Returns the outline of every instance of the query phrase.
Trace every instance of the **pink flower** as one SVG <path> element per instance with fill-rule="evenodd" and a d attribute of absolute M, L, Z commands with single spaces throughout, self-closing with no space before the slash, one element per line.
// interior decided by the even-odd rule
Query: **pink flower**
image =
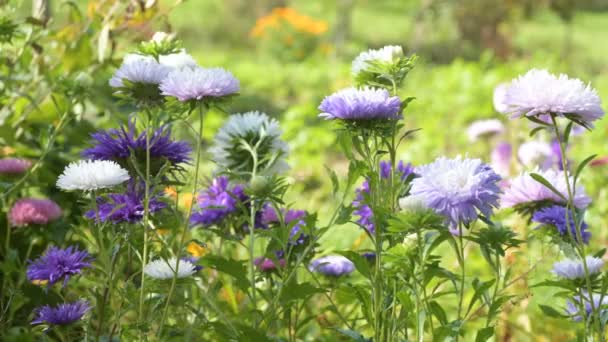
<path fill-rule="evenodd" d="M 5 158 L 0 160 L 0 174 L 8 174 L 12 175 L 19 174 L 26 172 L 30 168 L 32 164 L 29 160 L 14 158 Z"/>
<path fill-rule="evenodd" d="M 275 271 L 277 267 L 275 263 L 272 259 L 268 258 L 260 258 L 262 257 L 254 259 L 254 263 L 258 268 L 260 271 L 265 272 L 270 272 Z M 283 259 L 278 259 L 280 267 L 284 267 L 285 265 L 285 260 Z"/>
<path fill-rule="evenodd" d="M 11 225 L 19 227 L 20 226 L 24 226 L 30 224 L 47 224 L 52 221 L 56 220 L 62 216 L 62 209 L 53 201 L 48 199 L 24 198 L 19 200 L 14 204 L 9 213 L 9 218 Z"/>

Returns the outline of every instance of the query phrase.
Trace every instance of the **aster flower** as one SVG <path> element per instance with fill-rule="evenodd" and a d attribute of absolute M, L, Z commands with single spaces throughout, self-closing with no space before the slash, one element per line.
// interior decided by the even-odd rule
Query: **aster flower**
<path fill-rule="evenodd" d="M 508 112 L 509 108 L 508 106 L 505 102 L 505 97 L 509 84 L 505 83 L 502 83 L 495 87 L 493 95 L 493 104 L 496 111 L 503 114 Z"/>
<path fill-rule="evenodd" d="M 359 216 L 357 223 L 369 232 L 373 234 L 375 231 L 375 226 L 373 222 L 373 211 L 365 202 L 365 195 L 370 192 L 369 184 L 368 180 L 365 180 L 361 187 L 356 190 L 356 196 L 352 204 L 355 209 L 353 213 L 354 215 Z M 397 173 L 401 182 L 405 181 L 409 175 L 414 174 L 414 167 L 409 163 L 405 164 L 402 160 L 397 165 Z M 391 174 L 391 164 L 387 161 L 380 161 L 380 175 L 382 179 L 389 179 Z"/>
<path fill-rule="evenodd" d="M 288 152 L 288 146 L 280 137 L 282 133 L 278 121 L 269 117 L 263 113 L 255 111 L 242 114 L 233 114 L 220 129 L 214 138 L 214 145 L 208 150 L 213 156 L 213 160 L 221 167 L 232 171 L 251 172 L 254 164 L 252 155 L 244 146 L 244 142 L 252 148 L 257 145 L 258 171 L 263 170 L 267 173 L 280 173 L 285 171 L 289 168 L 284 159 Z"/>
<path fill-rule="evenodd" d="M 566 221 L 566 213 L 567 209 L 565 207 L 558 205 L 554 205 L 552 206 L 543 208 L 536 211 L 532 216 L 532 221 L 546 225 L 552 226 L 556 228 L 558 233 L 563 237 L 568 239 L 572 236 L 576 242 L 578 239 L 575 223 L 572 211 L 568 211 L 568 224 Z M 591 233 L 587 231 L 587 225 L 585 222 L 581 222 L 580 227 L 580 231 L 583 242 L 587 244 L 591 236 Z M 570 227 L 570 234 L 568 231 L 568 227 Z"/>
<path fill-rule="evenodd" d="M 54 284 L 60 280 L 64 279 L 63 287 L 67 284 L 71 276 L 81 273 L 83 268 L 90 267 L 92 259 L 88 252 L 79 250 L 75 247 L 70 246 L 65 249 L 60 249 L 56 247 L 52 247 L 42 256 L 34 261 L 30 261 L 26 273 L 29 281 L 48 281 L 49 286 Z"/>
<path fill-rule="evenodd" d="M 114 88 L 123 88 L 127 86 L 124 81 L 127 81 L 133 84 L 149 85 L 158 86 L 167 76 L 172 70 L 171 66 L 164 65 L 156 61 L 154 58 L 140 55 L 126 55 L 122 64 L 109 81 L 109 85 Z"/>
<path fill-rule="evenodd" d="M 34 310 L 35 317 L 31 324 L 34 325 L 38 324 L 59 325 L 67 325 L 75 322 L 81 319 L 91 308 L 90 304 L 86 301 L 80 300 L 76 302 L 60 304 L 58 306 L 54 307 L 47 305 L 38 308 Z"/>
<path fill-rule="evenodd" d="M 96 198 L 98 212 L 93 209 L 86 212 L 85 217 L 89 219 L 95 219 L 102 222 L 123 223 L 136 223 L 142 221 L 144 214 L 144 205 L 145 189 L 135 186 L 134 182 L 130 182 L 125 193 L 113 193 L 109 194 L 105 197 L 100 196 Z M 165 208 L 166 204 L 158 199 L 158 195 L 154 195 L 152 191 L 149 191 L 150 194 L 148 210 L 150 214 L 157 212 Z"/>
<path fill-rule="evenodd" d="M 591 127 L 591 122 L 600 118 L 605 114 L 601 106 L 601 101 L 596 90 L 585 84 L 580 79 L 572 79 L 563 74 L 558 77 L 545 70 L 532 69 L 527 73 L 512 81 L 506 91 L 504 101 L 512 118 L 524 116 L 529 117 L 537 117 L 544 114 L 552 114 L 563 117 L 567 116 Z"/>
<path fill-rule="evenodd" d="M 318 108 L 323 112 L 318 116 L 330 120 L 334 119 L 349 120 L 378 120 L 397 119 L 401 117 L 401 100 L 396 96 L 390 96 L 389 92 L 385 89 L 381 89 L 366 87 L 362 88 L 346 88 L 326 97 Z"/>
<path fill-rule="evenodd" d="M 489 119 L 487 120 L 481 120 L 475 121 L 468 126 L 467 130 L 467 134 L 471 142 L 474 142 L 481 138 L 488 138 L 500 134 L 504 132 L 504 126 L 500 120 L 494 119 Z"/>
<path fill-rule="evenodd" d="M 165 55 L 160 55 L 159 60 L 160 64 L 167 66 L 175 70 L 185 68 L 194 68 L 199 66 L 192 56 L 183 49 L 176 53 Z"/>
<path fill-rule="evenodd" d="M 403 50 L 401 46 L 386 46 L 382 48 L 375 50 L 371 49 L 367 51 L 361 53 L 353 60 L 352 65 L 352 73 L 355 77 L 362 71 L 366 70 L 371 66 L 369 62 L 395 63 L 399 58 L 403 57 Z"/>
<path fill-rule="evenodd" d="M 57 187 L 66 191 L 78 190 L 89 191 L 112 187 L 120 184 L 130 179 L 128 172 L 115 162 L 103 160 L 80 160 L 69 164 L 64 170 L 57 180 Z"/>
<path fill-rule="evenodd" d="M 193 275 L 196 271 L 196 266 L 189 261 L 178 259 L 173 257 L 166 260 L 162 259 L 158 259 L 151 262 L 144 266 L 144 273 L 150 277 L 156 279 L 172 279 L 175 274 L 175 269 L 178 268 L 177 274 L 177 278 L 185 278 Z M 177 266 L 179 262 L 179 268 Z"/>
<path fill-rule="evenodd" d="M 268 203 L 264 205 L 261 216 L 261 222 L 266 225 L 280 223 L 280 221 L 276 211 L 274 207 L 273 207 Z M 306 211 L 302 210 L 288 209 L 290 210 L 281 209 L 282 214 L 284 222 L 288 224 L 296 220 L 301 219 L 307 215 Z"/>
<path fill-rule="evenodd" d="M 520 145 L 518 152 L 518 156 L 519 160 L 524 166 L 529 167 L 539 167 L 542 169 L 546 169 L 550 168 L 554 164 L 553 155 L 553 151 L 551 145 L 544 142 L 538 141 L 529 141 Z"/>
<path fill-rule="evenodd" d="M 570 279 L 580 279 L 585 278 L 586 274 L 585 273 L 584 266 L 581 260 L 566 259 L 562 261 L 554 263 L 552 272 L 556 275 L 561 278 Z M 589 275 L 593 275 L 599 273 L 603 267 L 604 263 L 602 259 L 590 256 L 587 256 L 585 260 L 588 269 Z"/>
<path fill-rule="evenodd" d="M 82 155 L 93 160 L 113 160 L 118 162 L 124 164 L 133 156 L 145 159 L 146 149 L 146 130 L 137 135 L 135 126 L 136 124 L 135 120 L 130 120 L 127 126 L 124 126 L 119 129 L 112 129 L 105 131 L 100 131 L 90 135 L 96 143 L 94 147 L 83 150 Z M 163 165 L 166 159 L 173 165 L 190 161 L 190 154 L 192 150 L 189 144 L 184 141 L 175 141 L 171 140 L 171 129 L 167 126 L 163 126 L 152 133 L 149 140 L 150 159 L 153 161 L 156 159 L 160 159 L 157 164 Z"/>
<path fill-rule="evenodd" d="M 332 255 L 319 258 L 313 261 L 309 266 L 309 270 L 313 272 L 318 272 L 324 275 L 329 276 L 338 277 L 352 273 L 355 269 L 354 264 L 350 260 L 343 256 L 339 255 Z"/>
<path fill-rule="evenodd" d="M 582 301 L 585 309 L 585 318 L 590 316 L 592 313 L 592 308 L 598 309 L 602 306 L 608 305 L 608 296 L 602 294 L 596 293 L 592 294 L 591 299 L 588 293 L 584 292 L 582 297 L 577 295 L 578 296 L 573 296 L 572 301 L 567 301 L 566 306 L 566 313 L 572 317 L 575 322 L 579 322 L 583 320 L 583 317 L 581 316 L 580 307 Z M 606 313 L 606 309 L 602 309 L 601 312 L 602 316 Z M 592 299 L 594 306 L 592 307 L 591 303 Z"/>
<path fill-rule="evenodd" d="M 500 190 L 498 183 L 501 179 L 491 168 L 478 159 L 463 159 L 459 157 L 452 159 L 440 157 L 432 163 L 417 168 L 416 173 L 421 176 L 413 180 L 410 192 L 411 196 L 420 196 L 428 207 L 446 218 L 452 228 L 457 227 L 459 223 L 468 224 L 478 218 L 478 211 L 486 217 L 490 217 L 494 208 L 497 208 Z"/>
<path fill-rule="evenodd" d="M 163 95 L 175 97 L 182 102 L 194 100 L 198 101 L 208 99 L 216 99 L 235 94 L 240 90 L 240 83 L 231 73 L 221 68 L 211 68 L 192 67 L 174 70 L 163 80 L 160 86 Z"/>
<path fill-rule="evenodd" d="M 203 266 L 197 264 L 199 259 L 198 257 L 188 256 L 189 257 L 184 257 L 180 258 L 181 261 L 185 261 L 190 263 L 190 264 L 194 265 L 194 269 L 196 273 L 197 272 L 203 269 Z M 181 265 L 180 266 L 181 268 Z"/>
<path fill-rule="evenodd" d="M 511 164 L 512 148 L 511 144 L 505 142 L 501 142 L 494 148 L 491 154 L 491 166 L 497 173 L 503 177 L 509 176 L 510 172 Z"/>
<path fill-rule="evenodd" d="M 15 175 L 25 173 L 32 165 L 31 161 L 25 159 L 11 158 L 4 158 L 0 160 L 0 175 Z"/>
<path fill-rule="evenodd" d="M 51 200 L 47 199 L 24 198 L 17 201 L 10 210 L 8 216 L 10 222 L 12 226 L 24 226 L 30 224 L 37 224 L 42 225 L 47 224 L 60 218 L 62 214 L 62 211 L 58 204 Z"/>
<path fill-rule="evenodd" d="M 510 184 L 505 191 L 501 198 L 501 207 L 532 206 L 542 204 L 538 202 L 549 202 L 557 204 L 566 204 L 565 200 L 556 194 L 544 185 L 532 178 L 529 173 L 524 173 L 519 176 L 511 180 Z M 567 191 L 567 186 L 563 172 L 549 169 L 542 171 L 537 170 L 535 173 L 539 174 L 551 184 L 564 198 L 568 198 Z M 577 185 L 575 190 L 574 205 L 578 209 L 586 208 L 592 201 L 586 194 L 583 186 Z M 572 181 L 572 176 L 569 180 Z"/>
<path fill-rule="evenodd" d="M 230 185 L 228 178 L 225 176 L 221 176 L 214 179 L 209 187 L 205 190 L 201 192 L 197 198 L 198 205 L 201 210 L 192 214 L 190 222 L 194 225 L 201 225 L 205 227 L 220 223 L 231 214 L 237 212 L 239 203 L 245 203 L 248 199 L 244 192 L 243 185 Z"/>
<path fill-rule="evenodd" d="M 425 201 L 423 196 L 414 196 L 410 195 L 405 197 L 400 198 L 398 203 L 400 208 L 405 211 L 410 211 L 414 212 L 428 209 Z"/>
<path fill-rule="evenodd" d="M 272 259 L 268 258 L 264 258 L 260 257 L 260 258 L 255 258 L 254 263 L 258 269 L 262 272 L 272 272 L 276 270 L 278 268 L 277 265 Z M 284 267 L 286 263 L 284 259 L 280 258 L 282 259 L 278 259 L 279 268 L 280 267 Z"/>

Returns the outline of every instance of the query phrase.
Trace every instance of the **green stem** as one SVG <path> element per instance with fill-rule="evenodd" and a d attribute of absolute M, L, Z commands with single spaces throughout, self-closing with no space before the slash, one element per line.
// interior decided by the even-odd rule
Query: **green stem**
<path fill-rule="evenodd" d="M 501 271 L 500 256 L 497 252 L 495 255 L 496 270 L 495 268 L 496 273 L 495 276 L 496 276 L 496 280 L 494 289 L 493 294 L 490 301 L 488 305 L 488 310 L 493 305 L 495 301 L 497 296 L 500 283 L 501 275 Z M 486 322 L 485 327 L 489 327 L 491 322 L 491 320 L 489 312 L 486 318 Z"/>
<path fill-rule="evenodd" d="M 463 235 L 462 224 L 458 224 L 458 245 L 459 261 L 461 273 L 461 285 L 459 290 L 458 313 L 458 320 L 462 320 L 462 312 L 464 296 L 465 278 L 466 272 L 465 268 L 464 253 L 464 248 Z M 462 324 L 462 322 L 459 323 Z M 458 341 L 458 335 L 457 338 Z"/>
<path fill-rule="evenodd" d="M 144 314 L 145 278 L 144 268 L 147 263 L 148 245 L 149 208 L 150 196 L 149 192 L 150 186 L 150 142 L 151 114 L 149 109 L 145 109 L 147 114 L 145 130 L 146 136 L 146 163 L 144 201 L 143 230 L 143 252 L 142 257 L 141 278 L 138 317 L 138 323 L 141 324 Z"/>

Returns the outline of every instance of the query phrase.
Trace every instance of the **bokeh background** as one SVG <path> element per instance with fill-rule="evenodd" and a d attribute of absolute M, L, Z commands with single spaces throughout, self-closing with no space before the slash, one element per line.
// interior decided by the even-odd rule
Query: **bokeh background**
<path fill-rule="evenodd" d="M 263 111 L 279 119 L 290 147 L 291 181 L 294 186 L 287 198 L 299 208 L 318 212 L 322 220 L 334 209 L 331 196 L 331 184 L 324 165 L 344 175 L 348 164 L 337 146 L 332 124 L 319 119 L 317 107 L 324 96 L 351 84 L 350 66 L 352 59 L 362 51 L 387 45 L 401 45 L 406 53 L 419 55 L 418 64 L 408 77 L 400 95 L 416 97 L 405 113 L 406 129 L 422 129 L 405 143 L 400 153 L 401 159 L 419 166 L 440 156 L 468 155 L 489 161 L 491 151 L 497 142 L 506 141 L 516 146 L 529 139 L 529 126 L 524 122 L 512 122 L 494 110 L 492 98 L 495 87 L 533 68 L 546 68 L 555 73 L 565 73 L 591 83 L 607 104 L 608 93 L 608 0 L 261 0 L 119 1 L 35 1 L 12 1 L 14 17 L 24 18 L 32 14 L 50 30 L 41 39 L 49 45 L 45 50 L 31 52 L 20 67 L 31 76 L 21 87 L 39 100 L 35 109 L 25 103 L 8 113 L 0 111 L 0 145 L 4 154 L 28 155 L 35 158 L 42 143 L 39 133 L 55 120 L 48 97 L 55 81 L 87 75 L 94 98 L 83 104 L 82 120 L 58 138 L 58 149 L 49 154 L 50 170 L 38 180 L 50 187 L 38 189 L 42 193 L 51 191 L 53 175 L 60 173 L 63 162 L 52 165 L 53 160 L 74 159 L 87 143 L 87 134 L 97 129 L 113 127 L 124 121 L 130 110 L 113 100 L 107 81 L 125 53 L 131 52 L 139 41 L 149 39 L 155 31 L 173 32 L 201 65 L 222 67 L 232 71 L 241 82 L 241 94 L 228 109 L 232 112 Z M 516 297 L 503 314 L 500 340 L 570 340 L 572 335 L 562 322 L 544 317 L 536 304 L 552 302 L 552 292 L 529 287 L 537 280 L 544 279 L 556 253 L 533 238 L 521 251 L 510 256 L 514 272 L 524 280 L 513 285 Z M 596 165 L 582 179 L 594 201 L 588 216 L 594 247 L 606 246 L 607 183 L 608 166 Z M 607 124 L 603 119 L 592 131 L 572 139 L 571 158 L 578 162 L 591 154 L 608 155 Z M 465 130 L 472 121 L 497 117 L 508 126 L 507 132 L 491 141 L 470 143 Z M 322 243 L 324 249 L 344 249 L 366 245 L 365 237 L 356 227 L 347 225 L 335 228 Z M 226 116 L 220 113 L 210 113 L 206 122 L 205 137 L 208 145 Z M 531 228 L 506 212 L 503 216 L 522 237 L 527 237 Z M 513 174 L 525 169 L 513 157 Z M 205 165 L 209 176 L 213 166 L 209 163 Z M 37 72 L 42 60 L 46 69 Z M 0 53 L 18 53 L 8 48 Z M 178 129 L 177 136 L 188 134 Z"/>

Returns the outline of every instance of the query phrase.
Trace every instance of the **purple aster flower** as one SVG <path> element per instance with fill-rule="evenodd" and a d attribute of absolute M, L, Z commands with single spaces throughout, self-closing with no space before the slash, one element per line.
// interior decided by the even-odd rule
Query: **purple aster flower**
<path fill-rule="evenodd" d="M 263 224 L 268 225 L 275 223 L 279 223 L 279 218 L 275 209 L 268 203 L 264 205 L 264 207 L 262 211 L 261 220 Z M 289 210 L 281 209 L 281 214 L 282 212 L 284 222 L 288 224 L 294 221 L 302 218 L 307 215 L 306 211 L 302 210 L 298 210 L 290 209 Z"/>
<path fill-rule="evenodd" d="M 364 257 L 367 261 L 372 262 L 376 259 L 376 253 L 372 252 L 364 252 L 363 254 L 362 252 L 362 257 Z"/>
<path fill-rule="evenodd" d="M 502 142 L 497 144 L 492 152 L 491 157 L 491 165 L 494 170 L 503 177 L 509 176 L 510 172 L 511 161 L 512 151 L 512 147 L 510 143 Z"/>
<path fill-rule="evenodd" d="M 369 232 L 373 234 L 375 231 L 375 227 L 373 221 L 373 214 L 372 210 L 365 202 L 365 194 L 370 193 L 369 183 L 367 179 L 357 191 L 356 189 L 356 196 L 352 204 L 356 209 L 353 214 L 360 217 L 356 222 L 363 227 Z M 402 160 L 397 165 L 397 169 L 401 182 L 405 181 L 408 176 L 414 173 L 414 167 L 409 163 L 405 164 Z M 391 166 L 389 161 L 381 161 L 379 165 L 381 178 L 388 179 L 391 174 Z"/>
<path fill-rule="evenodd" d="M 52 247 L 42 256 L 34 261 L 30 261 L 26 273 L 29 281 L 48 281 L 49 286 L 57 282 L 63 278 L 64 282 L 63 286 L 65 286 L 72 275 L 80 274 L 83 268 L 90 267 L 92 259 L 88 252 L 79 250 L 75 247 L 70 246 L 65 249 L 60 249 L 56 247 Z"/>
<path fill-rule="evenodd" d="M 347 275 L 353 272 L 355 268 L 353 263 L 348 259 L 343 256 L 339 255 L 332 255 L 330 256 L 326 256 L 315 260 L 309 265 L 309 269 L 314 272 L 318 272 L 327 276 L 339 277 L 345 275 Z"/>
<path fill-rule="evenodd" d="M 571 235 L 574 237 L 575 241 L 578 241 L 574 219 L 571 210 L 568 213 L 568 225 L 566 219 L 566 208 L 558 205 L 555 205 L 543 208 L 536 211 L 532 217 L 532 221 L 546 225 L 549 225 L 555 227 L 560 235 L 565 238 L 570 238 Z M 588 226 L 585 222 L 581 222 L 580 227 L 580 231 L 583 242 L 587 244 L 591 236 L 591 233 L 587 231 Z M 571 234 L 568 231 L 568 226 L 570 227 Z"/>
<path fill-rule="evenodd" d="M 60 304 L 58 306 L 54 307 L 47 305 L 34 309 L 35 317 L 31 324 L 34 325 L 38 324 L 61 325 L 68 325 L 81 319 L 91 308 L 90 304 L 86 301 L 80 300 L 76 302 Z"/>
<path fill-rule="evenodd" d="M 260 257 L 260 258 L 255 258 L 254 263 L 260 271 L 265 272 L 272 272 L 276 270 L 277 269 L 277 265 L 276 264 L 272 259 L 268 258 L 264 258 Z M 284 267 L 286 263 L 284 259 L 280 258 L 279 260 L 278 258 L 279 267 Z"/>
<path fill-rule="evenodd" d="M 194 271 L 197 272 L 203 269 L 203 266 L 199 265 L 198 266 L 198 262 L 199 258 L 191 256 L 187 257 L 183 257 L 179 259 L 186 262 L 187 262 L 193 265 L 194 267 Z"/>
<path fill-rule="evenodd" d="M 197 202 L 201 210 L 192 214 L 190 222 L 194 225 L 202 225 L 206 227 L 222 222 L 226 217 L 238 210 L 238 204 L 246 202 L 248 198 L 244 192 L 244 187 L 241 185 L 230 185 L 228 178 L 225 176 L 221 176 L 214 179 L 209 187 L 200 193 L 197 199 Z"/>
<path fill-rule="evenodd" d="M 400 113 L 401 101 L 397 96 L 391 96 L 387 90 L 366 87 L 362 88 L 349 88 L 341 90 L 325 98 L 319 107 L 322 113 L 318 116 L 327 119 L 357 120 L 396 119 L 401 117 Z"/>
<path fill-rule="evenodd" d="M 514 118 L 523 116 L 534 117 L 551 113 L 560 116 L 572 116 L 589 126 L 592 126 L 591 122 L 601 118 L 604 114 L 597 91 L 578 79 L 572 79 L 563 74 L 558 77 L 545 70 L 532 69 L 528 73 L 513 80 L 507 89 L 504 98 L 504 103 L 508 108 L 507 112 Z"/>
<path fill-rule="evenodd" d="M 552 154 L 552 158 L 556 165 L 558 169 L 563 171 L 564 170 L 563 166 L 563 162 L 559 140 L 555 139 L 553 139 L 550 145 Z M 566 162 L 566 167 L 568 167 L 569 169 L 570 163 L 569 159 Z M 570 146 L 566 146 L 566 150 L 568 150 Z"/>
<path fill-rule="evenodd" d="M 502 178 L 479 159 L 463 159 L 459 158 L 451 159 L 440 157 L 432 163 L 417 168 L 417 174 L 421 177 L 415 178 L 412 182 L 411 195 L 420 197 L 428 207 L 446 218 L 453 230 L 461 223 L 466 225 L 478 218 L 478 211 L 486 217 L 490 217 L 494 208 L 498 207 L 500 189 L 498 183 Z"/>
<path fill-rule="evenodd" d="M 109 82 L 109 85 L 114 88 L 121 88 L 125 87 L 125 80 L 135 84 L 139 84 L 157 86 L 171 72 L 172 68 L 157 62 L 154 58 L 136 55 L 127 55 L 119 69 L 115 73 Z"/>
<path fill-rule="evenodd" d="M 504 132 L 504 126 L 500 120 L 494 119 L 490 119 L 486 120 L 481 120 L 475 121 L 468 126 L 467 130 L 467 134 L 471 142 L 475 142 L 481 138 L 489 138 Z"/>
<path fill-rule="evenodd" d="M 160 85 L 160 89 L 163 95 L 175 97 L 182 102 L 194 100 L 203 100 L 207 98 L 218 98 L 236 94 L 240 89 L 240 83 L 231 73 L 221 68 L 186 67 L 170 72 Z"/>
<path fill-rule="evenodd" d="M 144 215 L 144 207 L 145 189 L 141 189 L 142 186 L 137 187 L 133 182 L 130 182 L 125 193 L 113 193 L 109 194 L 105 197 L 101 196 L 97 197 L 97 203 L 98 213 L 96 214 L 95 209 L 90 210 L 85 213 L 85 217 L 89 219 L 98 219 L 102 222 L 123 223 L 136 223 L 141 221 Z M 150 214 L 157 212 L 165 208 L 166 204 L 158 199 L 158 195 L 150 191 L 149 205 L 148 208 Z"/>
<path fill-rule="evenodd" d="M 146 144 L 146 132 L 137 135 L 135 127 L 136 123 L 134 119 L 128 122 L 128 126 L 124 126 L 119 129 L 113 129 L 106 131 L 101 131 L 90 135 L 97 143 L 94 147 L 84 150 L 82 156 L 95 160 L 112 160 L 117 161 L 126 160 L 134 153 L 136 157 L 145 158 Z M 172 141 L 170 136 L 171 132 L 169 126 L 164 126 L 153 132 L 150 138 L 150 155 L 151 159 L 160 158 L 165 159 L 174 164 L 182 163 L 190 161 L 190 154 L 192 150 L 188 143 L 184 141 Z"/>
<path fill-rule="evenodd" d="M 11 175 L 15 175 L 25 173 L 32 165 L 31 161 L 25 159 L 11 158 L 0 159 L 0 174 Z"/>
<path fill-rule="evenodd" d="M 581 312 L 580 314 L 581 296 L 576 296 L 572 297 L 572 301 L 567 301 L 566 306 L 566 313 L 572 317 L 573 321 L 578 322 L 582 321 Z M 591 297 L 593 301 L 594 305 L 593 306 L 596 310 L 602 306 L 608 305 L 608 296 L 597 293 L 594 293 Z M 585 317 L 589 317 L 592 313 L 592 306 L 587 292 L 584 292 L 582 299 L 585 309 Z M 602 315 L 606 313 L 606 308 L 601 310 Z"/>
<path fill-rule="evenodd" d="M 582 279 L 586 276 L 582 260 L 577 260 L 567 259 L 562 261 L 554 263 L 552 272 L 561 278 L 570 279 Z M 585 260 L 588 270 L 589 274 L 592 275 L 599 273 L 604 264 L 603 259 L 590 256 L 587 256 Z"/>

